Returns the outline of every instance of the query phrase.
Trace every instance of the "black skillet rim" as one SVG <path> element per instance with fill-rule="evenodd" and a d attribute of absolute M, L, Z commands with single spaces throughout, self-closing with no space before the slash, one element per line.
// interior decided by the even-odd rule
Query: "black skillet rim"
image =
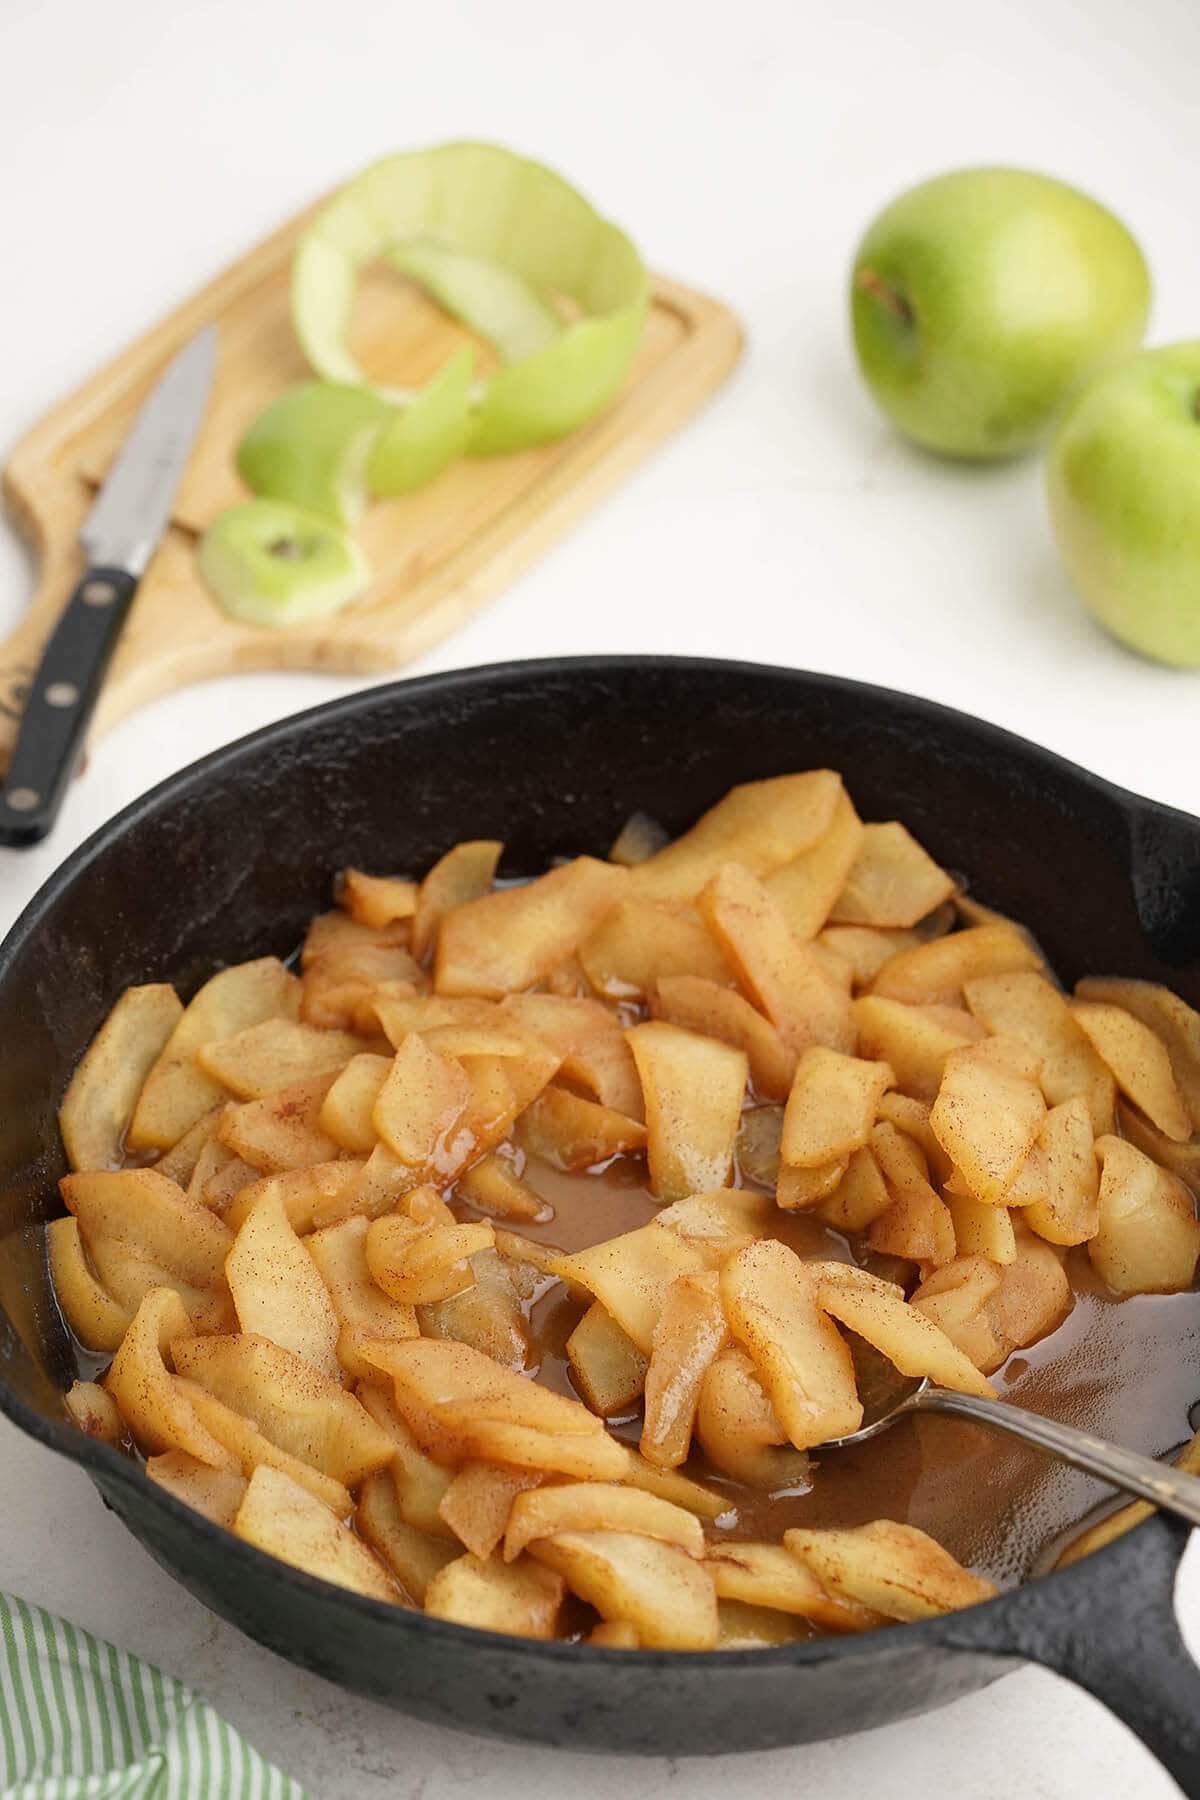
<path fill-rule="evenodd" d="M 1000 755 L 1016 750 L 1039 761 L 1043 767 L 1116 802 L 1127 815 L 1182 822 L 1200 835 L 1200 819 L 1130 791 L 1027 739 L 937 701 L 841 676 L 732 659 L 683 656 L 591 655 L 511 660 L 380 683 L 300 711 L 236 739 L 168 776 L 100 826 L 51 873 L 0 942 L 0 990 L 48 911 L 114 839 L 170 802 L 177 793 L 229 772 L 242 758 L 305 733 L 314 720 L 371 712 L 398 697 L 417 704 L 483 685 L 494 687 L 539 676 L 606 676 L 628 669 L 780 677 L 860 701 L 900 702 L 929 721 L 965 726 Z M 247 1576 L 296 1583 L 316 1600 L 339 1603 L 363 1618 L 397 1631 L 430 1630 L 465 1650 L 484 1643 L 535 1663 L 545 1657 L 581 1659 L 588 1664 L 657 1667 L 697 1655 L 723 1666 L 801 1666 L 869 1653 L 875 1633 L 813 1639 L 766 1649 L 689 1652 L 650 1649 L 633 1651 L 513 1637 L 393 1608 L 307 1574 L 235 1537 L 147 1479 L 119 1452 L 71 1426 L 36 1413 L 0 1382 L 0 1410 L 28 1436 L 83 1468 L 101 1489 L 122 1488 L 141 1505 L 148 1500 L 226 1558 L 243 1563 Z M 1159 1513 L 1090 1557 L 1032 1580 L 958 1613 L 885 1628 L 889 1644 L 897 1630 L 915 1647 L 945 1644 L 947 1621 L 956 1621 L 955 1641 L 962 1647 L 1004 1655 L 1008 1642 L 1000 1618 L 1031 1585 L 1048 1598 L 1051 1588 L 1072 1612 L 1071 1600 L 1093 1584 L 1097 1565 L 1118 1576 L 1118 1559 L 1128 1560 L 1132 1577 L 1152 1536 L 1158 1535 L 1177 1564 L 1187 1537 Z M 982 1625 L 975 1644 L 969 1622 L 977 1617 Z"/>

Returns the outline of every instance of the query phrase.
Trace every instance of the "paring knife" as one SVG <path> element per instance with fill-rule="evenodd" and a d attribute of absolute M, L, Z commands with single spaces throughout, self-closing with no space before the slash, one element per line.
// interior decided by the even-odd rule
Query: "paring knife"
<path fill-rule="evenodd" d="M 217 328 L 208 326 L 175 357 L 143 405 L 80 531 L 87 566 L 48 642 L 29 691 L 0 801 L 0 844 L 25 848 L 42 840 L 54 825 L 109 663 L 139 583 L 167 527 L 178 486 L 191 453 L 211 387 L 216 361 Z"/>

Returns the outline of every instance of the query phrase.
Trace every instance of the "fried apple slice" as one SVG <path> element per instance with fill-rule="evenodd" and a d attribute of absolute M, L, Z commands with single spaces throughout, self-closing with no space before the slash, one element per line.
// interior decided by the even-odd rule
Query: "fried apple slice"
<path fill-rule="evenodd" d="M 726 1341 L 727 1328 L 720 1297 L 716 1272 L 701 1276 L 681 1276 L 670 1285 L 654 1334 L 652 1352 L 645 1374 L 645 1412 L 640 1444 L 642 1456 L 658 1466 L 675 1468 L 688 1458 L 702 1384 L 712 1362 Z"/>
<path fill-rule="evenodd" d="M 381 930 L 399 921 L 412 918 L 418 906 L 418 890 L 416 882 L 396 877 L 373 876 L 351 866 L 341 872 L 336 883 L 338 904 L 357 922 L 374 930 Z"/>
<path fill-rule="evenodd" d="M 1016 1258 L 1015 1234 L 1009 1210 L 1002 1206 L 992 1206 L 969 1197 L 948 1196 L 947 1201 L 954 1227 L 957 1254 L 961 1256 L 980 1254 L 999 1265 L 1011 1264 Z"/>
<path fill-rule="evenodd" d="M 854 987 L 868 988 L 883 965 L 900 951 L 914 947 L 926 940 L 916 931 L 833 924 L 826 926 L 818 935 L 816 943 L 842 958 L 851 967 Z"/>
<path fill-rule="evenodd" d="M 694 1650 L 714 1648 L 718 1637 L 717 1603 L 712 1581 L 704 1565 L 676 1544 L 621 1531 L 565 1532 L 533 1542 L 529 1554 L 561 1575 L 573 1592 L 593 1606 L 605 1619 L 628 1621 L 646 1648 Z"/>
<path fill-rule="evenodd" d="M 510 995 L 498 1005 L 501 1017 L 515 1019 L 517 1024 L 560 1055 L 562 1078 L 575 1084 L 602 1105 L 635 1120 L 643 1120 L 642 1093 L 632 1055 L 624 1039 L 622 1022 L 608 1006 L 593 998 L 545 993 Z"/>
<path fill-rule="evenodd" d="M 1136 1146 L 1108 1134 L 1095 1142 L 1102 1165 L 1098 1202 L 1099 1228 L 1088 1244 L 1089 1259 L 1107 1285 L 1119 1294 L 1178 1292 L 1192 1287 L 1200 1250 L 1200 1232 L 1191 1195 L 1178 1178 L 1157 1167 Z"/>
<path fill-rule="evenodd" d="M 513 1500 L 504 1539 L 504 1560 L 511 1563 L 533 1541 L 575 1531 L 612 1531 L 633 1533 L 680 1546 L 695 1558 L 704 1556 L 704 1534 L 699 1520 L 690 1512 L 646 1492 L 619 1485 L 597 1482 L 577 1482 L 540 1487 L 517 1495 Z"/>
<path fill-rule="evenodd" d="M 852 864 L 830 915 L 835 922 L 880 927 L 912 928 L 955 893 L 953 878 L 940 868 L 900 822 L 865 825 Z"/>
<path fill-rule="evenodd" d="M 590 1632 L 586 1641 L 590 1646 L 616 1650 L 628 1650 L 641 1648 L 636 1630 L 625 1620 L 601 1620 Z"/>
<path fill-rule="evenodd" d="M 599 1243 L 571 1255 L 557 1255 L 548 1265 L 548 1272 L 581 1287 L 594 1296 L 647 1357 L 651 1354 L 655 1326 L 671 1282 L 681 1274 L 701 1273 L 709 1266 L 705 1255 L 678 1235 L 656 1223 Z"/>
<path fill-rule="evenodd" d="M 804 943 L 813 939 L 826 923 L 858 854 L 864 827 L 845 791 L 838 796 L 828 827 L 817 842 L 765 878 L 765 884 L 795 937 Z"/>
<path fill-rule="evenodd" d="M 891 1284 L 880 1280 L 863 1269 L 847 1264 L 822 1262 L 813 1266 L 818 1278 L 818 1304 L 824 1311 L 871 1344 L 906 1377 L 927 1377 L 938 1386 L 985 1397 L 995 1397 L 995 1389 L 952 1341 L 924 1314 L 908 1304 Z"/>
<path fill-rule="evenodd" d="M 341 1379 L 336 1349 L 340 1324 L 332 1301 L 311 1256 L 290 1223 L 278 1192 L 262 1200 L 247 1216 L 226 1259 L 225 1270 L 241 1331 L 261 1335 L 306 1361 L 332 1379 Z"/>
<path fill-rule="evenodd" d="M 420 1335 L 414 1307 L 399 1303 L 384 1293 L 372 1279 L 366 1258 L 367 1219 L 355 1217 L 311 1234 L 303 1244 L 325 1288 L 337 1320 L 336 1359 L 346 1374 L 356 1379 L 369 1378 L 375 1371 L 360 1354 L 364 1341 L 393 1339 L 399 1341 Z"/>
<path fill-rule="evenodd" d="M 668 844 L 670 839 L 666 829 L 648 814 L 642 811 L 635 811 L 628 818 L 609 851 L 609 860 L 627 867 L 635 867 L 645 862 Z"/>
<path fill-rule="evenodd" d="M 758 1239 L 771 1235 L 778 1220 L 769 1198 L 746 1190 L 724 1188 L 691 1195 L 662 1209 L 653 1223 L 658 1227 L 670 1230 L 702 1254 L 709 1267 L 719 1269 L 733 1252 Z"/>
<path fill-rule="evenodd" d="M 529 1489 L 536 1488 L 541 1479 L 540 1472 L 503 1467 L 485 1462 L 467 1462 L 455 1472 L 439 1505 L 439 1514 L 468 1551 L 486 1562 L 504 1537 L 514 1502 Z"/>
<path fill-rule="evenodd" d="M 734 860 L 759 876 L 785 864 L 815 845 L 828 831 L 844 791 L 839 774 L 829 770 L 816 770 L 740 785 L 728 791 L 688 832 L 639 865 L 633 876 L 633 890 L 639 897 L 669 901 L 692 900 L 721 865 Z"/>
<path fill-rule="evenodd" d="M 196 1056 L 201 1069 L 238 1098 L 245 1100 L 263 1099 L 310 1077 L 339 1074 L 362 1047 L 362 1039 L 346 1032 L 320 1029 L 293 1020 L 281 1018 L 264 1020 L 230 1036 L 202 1046 Z"/>
<path fill-rule="evenodd" d="M 269 1018 L 296 1019 L 299 1010 L 300 982 L 275 958 L 268 957 L 220 971 L 199 990 L 180 1018 L 143 1084 L 129 1127 L 128 1143 L 134 1150 L 169 1149 L 205 1114 L 225 1098 L 223 1087 L 199 1067 L 196 1058 L 201 1048 Z"/>
<path fill-rule="evenodd" d="M 203 1115 L 171 1149 L 167 1151 L 151 1165 L 155 1172 L 187 1188 L 204 1153 L 213 1139 L 216 1127 L 224 1109 L 224 1101 Z"/>
<path fill-rule="evenodd" d="M 166 1365 L 167 1350 L 180 1335 L 190 1333 L 193 1327 L 184 1305 L 172 1288 L 152 1289 L 139 1306 L 106 1376 L 106 1386 L 139 1446 L 148 1453 L 183 1450 L 216 1469 L 235 1468 L 234 1459 L 206 1429 Z"/>
<path fill-rule="evenodd" d="M 469 1080 L 461 1064 L 430 1049 L 419 1035 L 411 1034 L 397 1050 L 387 1078 L 380 1091 L 371 1116 L 380 1140 L 402 1164 L 427 1172 L 445 1159 L 439 1153 L 467 1106 L 471 1093 Z"/>
<path fill-rule="evenodd" d="M 1193 1138 L 1183 1145 L 1166 1137 L 1127 1101 L 1120 1100 L 1117 1109 L 1117 1134 L 1127 1139 L 1159 1165 L 1180 1177 L 1193 1192 L 1200 1191 L 1200 1139 Z"/>
<path fill-rule="evenodd" d="M 522 1305 L 522 1293 L 514 1266 L 502 1258 L 494 1248 L 486 1247 L 470 1256 L 473 1284 L 445 1300 L 418 1305 L 417 1315 L 423 1337 L 455 1339 L 476 1349 L 506 1367 L 522 1373 L 530 1359 L 529 1326 Z"/>
<path fill-rule="evenodd" d="M 686 975 L 724 984 L 731 979 L 731 969 L 722 949 L 692 904 L 623 897 L 579 949 L 579 960 L 594 991 L 615 1000 L 649 998 L 658 980 Z"/>
<path fill-rule="evenodd" d="M 216 1396 L 235 1412 L 250 1420 L 271 1443 L 351 1488 L 367 1473 L 388 1463 L 394 1454 L 393 1443 L 353 1397 L 307 1362 L 264 1338 L 250 1334 L 198 1337 L 184 1335 L 189 1327 L 179 1326 L 170 1346 L 177 1372 Z"/>
<path fill-rule="evenodd" d="M 224 1223 L 236 1233 L 258 1204 L 272 1202 L 277 1196 L 294 1231 L 301 1237 L 313 1232 L 316 1214 L 321 1208 L 353 1191 L 361 1179 L 365 1166 L 361 1159 L 344 1158 L 281 1171 L 272 1175 L 262 1176 L 239 1190 L 224 1216 Z"/>
<path fill-rule="evenodd" d="M 1092 977 L 1078 982 L 1075 991 L 1077 999 L 1084 1002 L 1116 1005 L 1140 1021 L 1156 1036 L 1166 1049 L 1176 1085 L 1189 1114 L 1193 1132 L 1200 1132 L 1200 1015 L 1179 996 L 1157 984 L 1132 980 L 1105 979 Z M 1095 1125 L 1098 1133 L 1110 1128 L 1110 1120 Z"/>
<path fill-rule="evenodd" d="M 718 1519 L 728 1511 L 728 1499 L 714 1489 L 697 1482 L 677 1470 L 661 1468 L 649 1462 L 630 1446 L 617 1444 L 623 1455 L 623 1471 L 619 1479 L 625 1484 L 656 1496 L 684 1509 L 701 1519 Z M 800 1453 L 789 1451 L 791 1458 L 796 1459 Z"/>
<path fill-rule="evenodd" d="M 510 1158 L 492 1152 L 463 1172 L 456 1185 L 457 1197 L 467 1201 L 479 1210 L 501 1218 L 545 1222 L 553 1216 L 553 1208 L 520 1178 Z"/>
<path fill-rule="evenodd" d="M 929 1185 L 919 1147 L 888 1123 L 880 1121 L 873 1130 L 871 1146 L 892 1198 L 892 1205 L 869 1225 L 867 1241 L 870 1248 L 880 1253 L 937 1265 L 951 1261 L 957 1252 L 953 1221 L 946 1204 Z"/>
<path fill-rule="evenodd" d="M 1176 1084 L 1168 1052 L 1163 1043 L 1147 1025 L 1119 1005 L 1078 1001 L 1072 1007 L 1073 1017 L 1113 1075 L 1119 1088 L 1168 1138 L 1181 1143 L 1192 1135 L 1191 1115 Z"/>
<path fill-rule="evenodd" d="M 895 1083 L 903 1093 L 931 1103 L 937 1096 L 948 1055 L 975 1040 L 969 1025 L 935 1016 L 929 1009 L 878 996 L 871 992 L 852 1001 L 851 1012 L 861 1056 L 886 1063 L 893 1071 Z"/>
<path fill-rule="evenodd" d="M 609 1161 L 615 1156 L 639 1152 L 647 1146 L 647 1125 L 561 1088 L 548 1085 L 520 1117 L 517 1129 L 519 1145 L 525 1152 L 566 1171 L 581 1171 Z"/>
<path fill-rule="evenodd" d="M 391 1440 L 393 1451 L 390 1473 L 400 1517 L 410 1527 L 432 1537 L 459 1541 L 440 1513 L 441 1502 L 454 1476 L 454 1471 L 425 1454 L 388 1395 L 384 1390 L 365 1381 L 355 1390 L 360 1402 L 375 1423 Z M 375 1378 L 383 1379 L 381 1371 L 374 1369 Z"/>
<path fill-rule="evenodd" d="M 133 1309 L 121 1303 L 107 1289 L 90 1266 L 76 1219 L 69 1215 L 50 1222 L 46 1228 L 48 1256 L 55 1297 L 70 1327 L 82 1344 L 91 1351 L 112 1353 L 117 1350 L 133 1318 Z"/>
<path fill-rule="evenodd" d="M 781 1105 L 750 1107 L 743 1112 L 735 1145 L 735 1161 L 740 1174 L 766 1189 L 774 1190 L 779 1177 L 783 1114 Z"/>
<path fill-rule="evenodd" d="M 566 1352 L 575 1385 L 592 1411 L 604 1419 L 627 1412 L 642 1395 L 649 1359 L 597 1300 L 591 1306 L 567 1339 Z"/>
<path fill-rule="evenodd" d="M 235 1471 L 228 1469 L 217 1470 L 182 1451 L 169 1451 L 147 1459 L 145 1470 L 150 1479 L 212 1522 L 231 1530 L 247 1489 L 247 1480 Z"/>
<path fill-rule="evenodd" d="M 63 1178 L 59 1187 L 66 1205 L 77 1220 L 86 1245 L 92 1246 L 102 1239 L 125 1240 L 144 1249 L 163 1267 L 177 1273 L 183 1283 L 215 1293 L 224 1288 L 224 1262 L 233 1243 L 232 1234 L 208 1208 L 189 1199 L 177 1185 L 150 1169 L 77 1173 Z"/>
<path fill-rule="evenodd" d="M 842 1633 L 867 1629 L 881 1622 L 878 1616 L 858 1603 L 829 1593 L 808 1567 L 779 1543 L 740 1541 L 708 1546 L 704 1561 L 720 1600 L 734 1601 L 808 1618 L 826 1631 Z"/>
<path fill-rule="evenodd" d="M 553 1639 L 565 1586 L 560 1576 L 526 1557 L 511 1565 L 494 1557 L 486 1561 L 469 1553 L 445 1565 L 427 1584 L 424 1603 L 425 1614 L 479 1629 L 536 1639 Z"/>
<path fill-rule="evenodd" d="M 497 997 L 528 988 L 577 950 L 626 890 L 628 872 L 586 856 L 551 870 L 534 881 L 488 894 L 455 907 L 442 918 L 435 962 L 435 990 L 440 994 Z"/>
<path fill-rule="evenodd" d="M 718 1600 L 719 1635 L 716 1649 L 724 1650 L 768 1649 L 811 1639 L 819 1634 L 808 1622 L 798 1616 L 728 1600 Z M 595 1642 L 594 1633 L 589 1642 Z"/>
<path fill-rule="evenodd" d="M 1000 1334 L 988 1305 L 1001 1286 L 1001 1270 L 983 1256 L 961 1256 L 931 1272 L 912 1295 L 911 1305 L 931 1320 L 984 1375 L 998 1368 L 1008 1353 L 1008 1343 Z"/>
<path fill-rule="evenodd" d="M 346 1518 L 353 1509 L 352 1499 L 345 1485 L 274 1444 L 259 1431 L 255 1425 L 194 1382 L 179 1377 L 179 1391 L 186 1397 L 203 1425 L 234 1459 L 247 1480 L 260 1464 L 276 1468 L 308 1490 L 339 1517 Z"/>
<path fill-rule="evenodd" d="M 470 1259 L 478 1251 L 494 1244 L 493 1226 L 485 1222 L 464 1225 L 455 1223 L 420 1227 L 395 1214 L 375 1220 L 369 1225 L 365 1243 L 367 1265 L 374 1281 L 392 1300 L 407 1305 L 424 1305 L 456 1296 L 475 1281 Z"/>
<path fill-rule="evenodd" d="M 1071 1311 L 1075 1296 L 1062 1265 L 1061 1252 L 1027 1230 L 1015 1213 L 1016 1259 L 1001 1270 L 1001 1282 L 987 1309 L 1006 1352 L 1027 1346 L 1053 1331 Z"/>
<path fill-rule="evenodd" d="M 394 1382 L 396 1407 L 418 1441 L 431 1454 L 448 1463 L 476 1460 L 497 1461 L 524 1468 L 556 1470 L 582 1478 L 619 1479 L 625 1465 L 621 1447 L 608 1438 L 602 1422 L 577 1403 L 504 1368 L 471 1347 L 457 1342 L 421 1339 L 371 1346 L 364 1353 Z"/>
<path fill-rule="evenodd" d="M 95 1382 L 75 1380 L 62 1399 L 67 1414 L 82 1432 L 117 1449 L 124 1448 L 127 1436 L 125 1422 L 115 1401 L 105 1389 Z"/>
<path fill-rule="evenodd" d="M 394 1483 L 388 1471 L 379 1471 L 367 1477 L 363 1484 L 354 1521 L 358 1534 L 388 1569 L 406 1594 L 419 1606 L 423 1605 L 429 1583 L 442 1568 L 460 1556 L 458 1542 L 433 1536 L 406 1522 L 401 1514 Z"/>
<path fill-rule="evenodd" d="M 886 1062 L 862 1060 L 816 1045 L 801 1055 L 785 1111 L 780 1153 L 783 1163 L 809 1170 L 844 1159 L 868 1143 L 881 1097 L 895 1077 Z"/>
<path fill-rule="evenodd" d="M 808 1567 L 827 1590 L 890 1618 L 907 1621 L 937 1616 L 996 1596 L 995 1585 L 961 1566 L 925 1532 L 884 1519 L 853 1528 L 828 1530 L 791 1529 L 784 1534 L 785 1549 Z"/>
<path fill-rule="evenodd" d="M 975 1199 L 999 1206 L 1036 1140 L 1047 1112 L 1044 1100 L 1034 1081 L 1011 1070 L 979 1045 L 952 1052 L 947 1058 L 941 1086 L 930 1114 L 930 1128 L 957 1169 L 961 1171 Z"/>
<path fill-rule="evenodd" d="M 963 991 L 970 1010 L 990 1032 L 1028 1045 L 1040 1058 L 1039 1082 L 1050 1107 L 1078 1096 L 1086 1099 L 1095 1132 L 1112 1130 L 1115 1089 L 1114 1078 L 1091 1043 L 1061 992 L 1044 975 L 1032 970 L 1023 970 L 986 976 L 967 982 Z"/>
<path fill-rule="evenodd" d="M 885 1093 L 878 1103 L 877 1120 L 891 1125 L 918 1146 L 925 1160 L 926 1171 L 937 1185 L 943 1184 L 954 1168 L 951 1160 L 947 1157 L 930 1126 L 930 1105 L 909 1095 L 893 1091 Z"/>
<path fill-rule="evenodd" d="M 124 1140 L 138 1097 L 149 1074 L 162 1053 L 184 1011 L 173 988 L 163 983 L 127 988 L 91 1042 L 68 1087 L 59 1110 L 59 1126 L 70 1165 L 75 1170 L 117 1169 L 123 1160 Z"/>
<path fill-rule="evenodd" d="M 219 1141 L 242 1160 L 263 1173 L 277 1173 L 335 1159 L 339 1147 L 319 1127 L 320 1108 L 334 1077 L 329 1072 L 306 1078 L 264 1099 L 226 1106 L 215 1130 Z"/>
<path fill-rule="evenodd" d="M 847 1156 L 810 1168 L 800 1168 L 781 1163 L 776 1188 L 776 1201 L 779 1208 L 785 1211 L 811 1210 L 832 1196 L 847 1173 L 850 1161 Z"/>
<path fill-rule="evenodd" d="M 739 1251 L 720 1273 L 720 1295 L 731 1334 L 747 1350 L 789 1440 L 800 1450 L 858 1430 L 863 1418 L 849 1348 L 818 1304 L 818 1280 L 791 1250 L 778 1241 L 764 1240 Z"/>
<path fill-rule="evenodd" d="M 344 1150 L 368 1156 L 375 1147 L 378 1137 L 373 1116 L 375 1107 L 392 1068 L 392 1058 L 372 1052 L 362 1052 L 354 1055 L 338 1073 L 323 1099 L 318 1118 L 319 1128 Z"/>
<path fill-rule="evenodd" d="M 504 844 L 495 840 L 470 840 L 457 843 L 435 863 L 421 883 L 412 930 L 412 952 L 421 961 L 425 961 L 434 949 L 441 923 L 446 914 L 459 907 L 490 894 Z"/>
<path fill-rule="evenodd" d="M 746 1053 L 751 1080 L 756 1091 L 770 1100 L 786 1099 L 796 1067 L 796 1056 L 770 1022 L 739 993 L 714 981 L 696 976 L 660 976 L 649 998 L 653 1017 L 729 1045 Z"/>
<path fill-rule="evenodd" d="M 889 1192 L 873 1148 L 863 1147 L 852 1154 L 841 1177 L 833 1191 L 816 1208 L 817 1215 L 840 1232 L 854 1234 L 865 1231 L 893 1206 L 893 1195 Z"/>
<path fill-rule="evenodd" d="M 795 938 L 778 903 L 755 877 L 738 864 L 727 864 L 715 874 L 700 896 L 700 910 L 734 968 L 740 987 L 774 1024 L 786 1044 L 798 1054 L 817 1043 L 850 1053 L 855 1047 L 848 992 L 831 976 L 818 949 Z"/>
<path fill-rule="evenodd" d="M 874 980 L 872 993 L 913 1005 L 936 1003 L 958 1004 L 966 984 L 983 976 L 1042 967 L 1042 958 L 1022 930 L 1006 923 L 974 926 L 922 944 L 888 960 Z"/>
<path fill-rule="evenodd" d="M 279 1471 L 262 1465 L 254 1471 L 233 1525 L 234 1533 L 246 1542 L 311 1575 L 387 1604 L 402 1604 L 402 1599 L 389 1573 L 366 1545 L 303 1487 Z"/>
<path fill-rule="evenodd" d="M 668 1202 L 692 1193 L 722 1186 L 730 1174 L 747 1076 L 747 1059 L 743 1052 L 660 1021 L 633 1026 L 626 1034 L 643 1087 L 647 1125 L 647 1153 L 652 1191 Z"/>
<path fill-rule="evenodd" d="M 1092 1118 L 1087 1098 L 1082 1094 L 1051 1108 L 1042 1124 L 1036 1148 L 1040 1153 L 1041 1193 L 1021 1210 L 1025 1223 L 1040 1236 L 1054 1244 L 1071 1245 L 1088 1241 L 1099 1228 L 1098 1194 L 1099 1178 L 1094 1145 Z M 1009 1192 L 1015 1204 L 1021 1177 Z"/>

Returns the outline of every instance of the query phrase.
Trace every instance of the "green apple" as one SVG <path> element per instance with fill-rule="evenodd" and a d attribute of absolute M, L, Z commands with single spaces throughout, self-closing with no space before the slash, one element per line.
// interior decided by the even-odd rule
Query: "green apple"
<path fill-rule="evenodd" d="M 1200 344 L 1197 340 L 1142 353 L 1094 381 L 1076 401 L 1054 437 L 1047 472 L 1050 512 L 1060 549 L 1075 586 L 1096 617 L 1116 638 L 1150 658 L 1181 667 L 1200 667 Z"/>
<path fill-rule="evenodd" d="M 258 499 L 229 508 L 217 516 L 201 538 L 197 559 L 202 577 L 224 611 L 239 622 L 260 626 L 286 626 L 338 611 L 363 590 L 370 574 L 362 549 L 347 535 L 318 516 L 277 500 Z"/>
<path fill-rule="evenodd" d="M 852 328 L 860 367 L 879 406 L 904 434 L 926 449 L 969 459 L 1001 458 L 1023 451 L 1044 436 L 1073 394 L 1091 376 L 1137 349 L 1142 339 L 1150 305 L 1150 279 L 1140 248 L 1120 221 L 1090 197 L 1052 178 L 1007 168 L 975 168 L 949 173 L 913 188 L 887 206 L 870 225 L 854 257 L 851 285 Z"/>
<path fill-rule="evenodd" d="M 236 461 L 240 475 L 256 495 L 289 503 L 345 527 L 355 524 L 366 506 L 368 465 L 379 437 L 393 417 L 394 409 L 367 388 L 310 380 L 285 390 L 254 419 L 238 446 Z"/>

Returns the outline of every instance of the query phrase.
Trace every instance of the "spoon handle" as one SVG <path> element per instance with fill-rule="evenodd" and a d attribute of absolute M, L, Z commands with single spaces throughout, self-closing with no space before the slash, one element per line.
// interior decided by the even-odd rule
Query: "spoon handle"
<path fill-rule="evenodd" d="M 949 1414 L 1005 1432 L 1125 1492 L 1131 1493 L 1200 1527 L 1200 1478 L 1095 1436 L 1083 1430 L 997 1400 L 991 1400 L 932 1387 L 913 1395 L 904 1410 Z"/>

